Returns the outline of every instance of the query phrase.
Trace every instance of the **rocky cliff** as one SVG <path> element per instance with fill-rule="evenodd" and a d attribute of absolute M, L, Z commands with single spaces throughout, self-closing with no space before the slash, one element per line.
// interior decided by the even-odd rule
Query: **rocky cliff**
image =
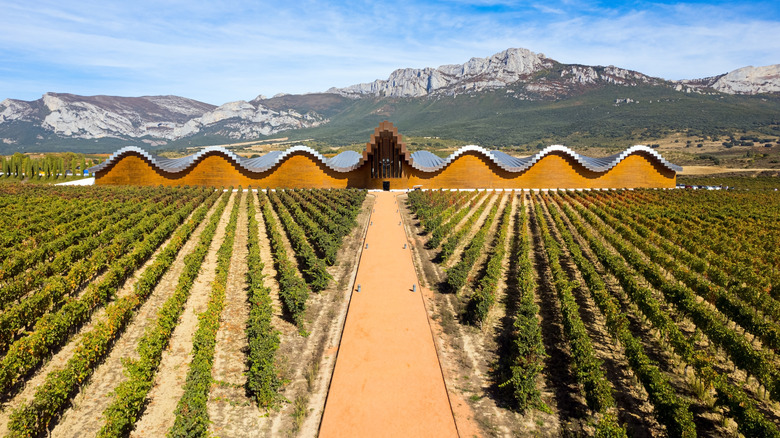
<path fill-rule="evenodd" d="M 464 64 L 444 65 L 437 68 L 412 69 L 407 68 L 394 71 L 387 80 L 377 80 L 373 82 L 354 85 L 344 88 L 331 88 L 328 92 L 354 97 L 366 95 L 394 97 L 419 97 L 437 93 L 454 94 L 459 92 L 476 91 L 492 88 L 502 88 L 542 69 L 551 67 L 553 63 L 541 54 L 536 54 L 526 49 L 509 49 L 487 58 L 473 58 Z"/>
<path fill-rule="evenodd" d="M 721 75 L 708 78 L 677 81 L 669 81 L 613 66 L 590 66 L 574 64 L 561 64 L 540 54 L 524 49 L 509 49 L 486 58 L 473 58 L 464 64 L 446 65 L 434 68 L 413 69 L 409 68 L 396 70 L 387 79 L 340 88 L 331 88 L 327 92 L 353 98 L 368 96 L 379 97 L 421 97 L 435 95 L 455 95 L 509 87 L 516 97 L 524 99 L 558 99 L 581 93 L 596 86 L 609 84 L 627 86 L 646 84 L 675 87 L 678 91 L 699 92 L 708 89 L 729 94 L 755 94 L 780 92 L 780 64 L 762 67 L 746 67 Z"/>
<path fill-rule="evenodd" d="M 216 134 L 235 139 L 252 138 L 285 130 L 316 126 L 327 120 L 317 114 L 300 114 L 293 110 L 274 111 L 259 104 L 242 101 L 228 103 L 218 107 L 190 99 L 174 96 L 119 97 L 113 96 L 80 96 L 69 94 L 45 93 L 41 99 L 29 102 L 9 99 L 0 102 L 0 127 L 11 122 L 31 124 L 63 137 L 84 139 L 115 138 L 148 138 L 166 140 L 174 140 L 194 135 L 210 127 Z M 14 139 L 3 138 L 7 145 Z"/>
<path fill-rule="evenodd" d="M 747 94 L 780 93 L 780 64 L 776 64 L 768 66 L 758 67 L 749 66 L 738 69 L 721 76 L 713 83 L 712 88 L 719 91 L 730 94 Z"/>
<path fill-rule="evenodd" d="M 599 84 L 635 85 L 639 83 L 664 82 L 640 73 L 611 66 L 605 67 L 596 67 L 580 65 L 564 65 L 525 49 L 509 49 L 486 58 L 473 58 L 464 64 L 446 65 L 437 68 L 411 69 L 402 69 L 394 71 L 387 80 L 377 80 L 370 83 L 358 84 L 343 88 L 331 88 L 328 92 L 350 97 L 374 96 L 381 97 L 420 97 L 439 94 L 452 95 L 471 93 L 512 86 L 511 92 L 518 93 L 516 97 L 526 99 L 559 98 Z"/>

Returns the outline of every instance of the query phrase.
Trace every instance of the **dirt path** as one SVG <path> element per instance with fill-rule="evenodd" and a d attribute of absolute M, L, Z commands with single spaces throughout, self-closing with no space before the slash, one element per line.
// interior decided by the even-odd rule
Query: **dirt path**
<path fill-rule="evenodd" d="M 363 251 L 356 281 L 361 290 L 353 293 L 320 429 L 320 437 L 361 436 L 458 436 L 419 286 L 412 290 L 419 282 L 409 253 L 407 237 L 401 224 L 395 194 L 378 192 L 373 220 L 366 237 L 367 248 Z"/>
<path fill-rule="evenodd" d="M 206 308 L 212 283 L 215 277 L 217 251 L 223 240 L 236 194 L 232 194 L 219 223 L 218 227 L 197 279 L 194 284 L 179 323 L 175 329 L 167 349 L 163 354 L 154 385 L 148 397 L 149 403 L 144 413 L 137 423 L 132 437 L 163 437 L 173 425 L 175 418 L 174 411 L 181 395 L 191 359 L 192 339 L 198 324 L 197 315 Z"/>
<path fill-rule="evenodd" d="M 207 215 L 191 235 L 189 239 L 179 252 L 168 272 L 164 275 L 147 301 L 141 307 L 104 362 L 98 367 L 89 384 L 74 400 L 73 407 L 66 412 L 60 423 L 52 432 L 53 437 L 95 436 L 104 423 L 102 413 L 112 401 L 111 392 L 125 380 L 123 362 L 127 358 L 137 358 L 137 344 L 149 324 L 155 317 L 159 309 L 172 293 L 184 268 L 184 259 L 196 246 L 201 234 L 219 202 L 215 202 Z"/>
<path fill-rule="evenodd" d="M 280 347 L 277 354 L 286 368 L 285 377 L 289 382 L 280 395 L 290 402 L 285 404 L 272 416 L 269 436 L 295 435 L 300 436 L 316 436 L 335 362 L 335 355 L 345 320 L 357 264 L 370 218 L 374 197 L 368 196 L 357 219 L 360 226 L 347 237 L 337 256 L 337 264 L 327 269 L 335 279 L 326 290 L 311 294 L 307 303 L 306 328 L 310 335 L 303 337 L 296 330 L 282 334 Z"/>

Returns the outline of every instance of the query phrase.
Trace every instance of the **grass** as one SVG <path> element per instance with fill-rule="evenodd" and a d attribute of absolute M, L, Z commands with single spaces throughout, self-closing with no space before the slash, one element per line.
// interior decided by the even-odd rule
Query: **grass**
<path fill-rule="evenodd" d="M 293 434 L 297 434 L 300 430 L 305 420 L 307 413 L 308 398 L 308 394 L 303 394 L 296 397 L 293 403 L 293 411 L 292 415 L 293 419 Z"/>
<path fill-rule="evenodd" d="M 311 367 L 307 370 L 306 375 L 307 388 L 310 393 L 313 390 L 314 384 L 316 381 L 319 370 L 319 362 L 314 362 Z"/>

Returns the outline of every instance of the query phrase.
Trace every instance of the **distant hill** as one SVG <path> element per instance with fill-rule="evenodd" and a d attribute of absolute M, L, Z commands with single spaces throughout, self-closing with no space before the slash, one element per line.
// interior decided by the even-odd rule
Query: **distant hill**
<path fill-rule="evenodd" d="M 380 120 L 391 120 L 405 135 L 446 137 L 493 147 L 574 142 L 596 146 L 610 143 L 616 139 L 653 138 L 670 131 L 691 130 L 703 135 L 722 136 L 741 130 L 773 132 L 780 122 L 780 66 L 747 67 L 713 77 L 672 82 L 617 67 L 563 64 L 525 49 L 510 49 L 486 58 L 474 58 L 462 64 L 420 69 L 398 69 L 387 79 L 306 95 L 281 95 L 227 103 L 218 107 L 186 98 L 174 96 L 116 97 L 47 93 L 34 102 L 6 99 L 0 103 L 0 153 L 43 151 L 109 152 L 131 143 L 149 148 L 177 149 L 190 146 L 230 143 L 282 135 L 294 140 L 311 138 L 335 145 L 364 142 Z"/>
<path fill-rule="evenodd" d="M 708 136 L 727 136 L 734 131 L 759 129 L 775 136 L 780 136 L 777 130 L 780 119 L 780 96 L 770 95 L 760 97 L 712 93 L 704 94 L 679 92 L 671 88 L 644 84 L 631 87 L 606 85 L 555 100 L 517 100 L 514 85 L 505 89 L 431 98 L 389 98 L 367 97 L 357 99 L 329 122 L 318 127 L 285 132 L 292 139 L 315 138 L 326 143 L 344 144 L 365 142 L 376 125 L 383 120 L 391 120 L 403 134 L 411 136 L 433 136 L 458 139 L 471 143 L 495 147 L 542 143 L 546 146 L 553 143 L 572 144 L 570 140 L 576 138 L 580 144 L 594 146 L 610 143 L 617 139 L 625 143 L 633 137 L 635 143 L 654 143 L 650 140 L 675 131 L 689 131 L 693 134 Z"/>

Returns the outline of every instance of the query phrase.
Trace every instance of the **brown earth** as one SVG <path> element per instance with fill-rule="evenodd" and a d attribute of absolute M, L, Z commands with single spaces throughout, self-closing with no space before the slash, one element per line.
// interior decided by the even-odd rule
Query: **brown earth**
<path fill-rule="evenodd" d="M 567 260 L 560 263 L 571 279 L 580 285 L 572 291 L 577 301 L 582 319 L 597 356 L 602 362 L 607 378 L 613 386 L 619 421 L 627 426 L 634 437 L 648 437 L 662 435 L 664 430 L 653 417 L 653 407 L 646 392 L 633 373 L 621 348 L 616 348 L 617 340 L 609 335 L 604 316 L 591 297 L 585 281 L 570 256 L 569 251 L 547 209 L 543 201 L 535 204 L 543 210 L 551 234 L 555 236 Z"/>
<path fill-rule="evenodd" d="M 766 397 L 757 382 L 751 382 L 744 370 L 736 368 L 726 352 L 717 347 L 703 334 L 698 331 L 690 318 L 677 310 L 675 306 L 667 302 L 662 294 L 656 291 L 656 298 L 676 320 L 681 331 L 689 338 L 698 337 L 696 347 L 710 354 L 714 368 L 728 377 L 733 384 L 741 387 L 747 394 L 752 396 L 759 410 L 771 421 L 777 422 L 780 417 L 780 406 Z M 667 360 L 668 376 L 672 382 L 683 381 L 686 387 L 677 389 L 678 393 L 685 394 L 691 403 L 691 410 L 694 414 L 698 430 L 707 435 L 720 435 L 731 434 L 736 425 L 732 422 L 723 421 L 722 416 L 713 410 L 715 393 L 713 388 L 700 389 L 700 383 L 682 360 L 672 353 L 674 360 Z M 728 322 L 727 327 L 733 330 L 741 329 L 738 325 L 720 313 L 714 305 L 697 296 L 698 301 Z M 762 345 L 760 341 L 748 333 L 745 340 L 760 352 Z M 663 334 L 656 332 L 656 337 L 661 339 L 662 348 L 671 351 L 671 347 L 665 344 Z M 674 279 L 673 275 L 659 266 L 659 270 L 669 279 Z M 634 247 L 643 259 L 649 262 L 649 258 L 637 248 Z M 602 238 L 603 243 L 617 252 L 608 242 Z M 600 223 L 610 228 L 601 218 L 596 218 Z M 652 288 L 650 284 L 643 280 L 646 286 Z M 744 328 L 741 333 L 745 335 Z M 580 220 L 585 224 L 585 219 Z"/>
<path fill-rule="evenodd" d="M 244 195 L 238 216 L 234 243 L 226 286 L 225 306 L 222 312 L 220 328 L 217 333 L 212 376 L 214 380 L 211 387 L 207 405 L 209 418 L 211 422 L 209 432 L 214 436 L 236 437 L 243 436 L 256 436 L 260 429 L 261 416 L 257 407 L 247 395 L 244 386 L 246 382 L 246 351 L 247 345 L 246 324 L 249 314 L 249 304 L 247 300 L 247 287 L 246 276 L 248 269 L 246 262 L 248 251 L 247 245 L 248 229 L 248 219 L 246 205 L 246 197 L 255 195 L 250 191 Z"/>
<path fill-rule="evenodd" d="M 407 206 L 402 209 L 407 227 L 415 232 L 410 234 L 414 239 L 413 252 L 419 274 L 434 291 L 426 303 L 436 338 L 436 342 L 455 417 L 461 436 L 558 436 L 560 431 L 557 416 L 538 411 L 530 410 L 524 416 L 507 408 L 507 401 L 498 385 L 499 349 L 503 348 L 512 330 L 514 315 L 507 311 L 514 308 L 517 297 L 515 287 L 507 285 L 497 293 L 496 304 L 481 329 L 461 323 L 465 302 L 448 293 L 439 292 L 446 277 L 445 268 L 433 262 L 439 249 L 427 249 L 425 245 L 428 237 L 419 231 L 418 224 Z M 550 404 L 553 395 L 548 385 L 540 378 L 539 383 L 544 400 Z M 466 236 L 473 235 L 484 220 L 484 215 L 473 226 Z M 459 415 L 456 400 L 463 402 L 464 413 Z M 501 202 L 501 198 L 493 201 L 490 193 L 483 202 Z M 467 237 L 458 247 L 466 246 L 471 237 Z M 521 208 L 520 199 L 516 199 L 514 208 Z M 465 223 L 465 218 L 455 229 L 460 229 Z M 493 236 L 489 235 L 487 240 L 492 242 Z M 464 429 L 475 432 L 464 433 Z"/>
<path fill-rule="evenodd" d="M 757 168 L 731 168 L 720 166 L 683 166 L 683 171 L 678 174 L 681 175 L 708 175 L 728 173 L 736 172 L 745 174 L 750 173 L 759 173 L 765 171 L 776 171 L 779 169 Z"/>
<path fill-rule="evenodd" d="M 158 311 L 174 290 L 184 267 L 184 259 L 196 246 L 202 232 L 219 202 L 215 202 L 207 215 L 193 232 L 187 242 L 181 249 L 168 271 L 162 278 L 146 302 L 140 308 L 112 349 L 105 361 L 97 368 L 88 385 L 74 398 L 73 405 L 65 414 L 59 424 L 52 432 L 52 436 L 57 437 L 95 436 L 102 426 L 104 421 L 102 414 L 107 406 L 112 402 L 111 392 L 126 379 L 123 373 L 123 360 L 130 358 L 137 358 L 137 344 L 146 329 L 154 320 Z"/>
<path fill-rule="evenodd" d="M 198 315 L 206 309 L 211 288 L 216 273 L 217 251 L 225 236 L 225 231 L 236 196 L 234 192 L 221 217 L 213 240 L 193 286 L 178 325 L 174 330 L 167 349 L 164 351 L 154 384 L 147 398 L 149 402 L 131 435 L 135 437 L 164 436 L 174 423 L 176 406 L 183 392 L 183 387 L 191 360 L 192 340 L 198 324 Z"/>
<path fill-rule="evenodd" d="M 286 383 L 280 391 L 280 403 L 268 410 L 259 411 L 257 415 L 261 415 L 259 436 L 316 436 L 335 362 L 336 353 L 344 324 L 357 267 L 374 200 L 373 195 L 368 195 L 356 219 L 358 226 L 346 237 L 338 253 L 336 264 L 328 269 L 334 279 L 326 290 L 310 295 L 307 305 L 305 325 L 308 335 L 302 337 L 297 327 L 285 318 L 282 311 L 269 243 L 264 224 L 259 225 L 259 236 L 262 260 L 264 264 L 265 284 L 270 288 L 274 307 L 273 325 L 280 333 L 280 347 L 277 353 L 277 367 Z M 296 416 L 296 399 L 300 411 Z"/>
<path fill-rule="evenodd" d="M 16 409 L 33 398 L 39 386 L 43 384 L 50 373 L 63 368 L 71 358 L 82 336 L 91 330 L 104 318 L 106 306 L 97 309 L 90 318 L 68 341 L 62 348 L 52 350 L 52 357 L 39 368 L 24 384 L 20 392 L 10 398 L 0 409 L 0 436 L 6 436 L 11 413 Z M 132 293 L 135 284 L 148 266 L 152 264 L 157 256 L 170 241 L 173 235 L 172 233 L 155 251 L 140 268 L 133 272 L 116 292 L 116 297 L 120 298 Z M 79 290 L 74 297 L 78 299 L 86 290 L 89 283 L 96 283 L 102 280 L 106 274 L 105 270 Z M 94 375 L 89 379 L 93 382 L 98 381 L 99 377 Z M 55 435 L 53 431 L 52 436 L 74 436 L 67 433 Z M 101 415 L 102 411 L 96 414 L 90 411 L 90 416 L 95 417 Z M 81 399 L 77 397 L 73 402 L 78 404 Z M 63 418 L 68 415 L 67 410 Z M 192 216 L 192 212 L 187 219 Z"/>

